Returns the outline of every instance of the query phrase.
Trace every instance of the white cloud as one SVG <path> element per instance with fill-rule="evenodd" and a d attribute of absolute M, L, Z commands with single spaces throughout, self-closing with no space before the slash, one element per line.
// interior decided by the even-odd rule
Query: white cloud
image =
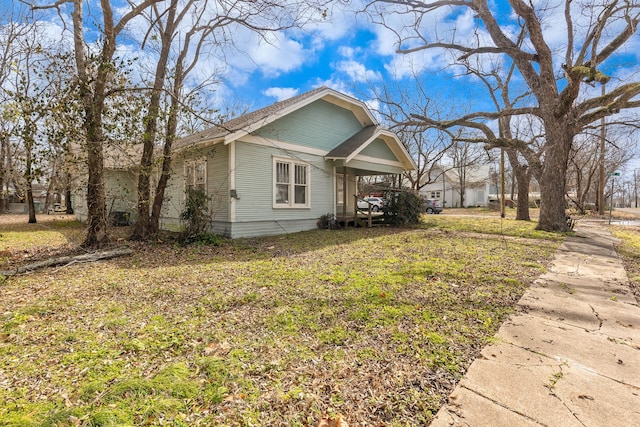
<path fill-rule="evenodd" d="M 44 35 L 45 38 L 54 42 L 57 43 L 61 50 L 71 50 L 73 47 L 73 34 L 69 31 L 65 32 L 63 27 L 57 23 L 48 20 L 46 21 L 39 21 L 38 25 L 40 30 Z"/>
<path fill-rule="evenodd" d="M 398 54 L 392 57 L 390 62 L 384 66 L 387 72 L 396 79 L 412 78 L 421 74 L 427 70 L 432 69 L 441 68 L 443 64 L 441 52 L 433 50 L 422 50 L 409 54 Z"/>
<path fill-rule="evenodd" d="M 312 34 L 311 46 L 315 49 L 322 49 L 327 42 L 336 41 L 346 37 L 357 27 L 356 14 L 359 7 L 354 1 L 351 8 L 347 5 L 340 3 L 333 7 L 326 10 L 326 16 L 320 20 L 306 25 L 304 31 L 308 34 Z"/>
<path fill-rule="evenodd" d="M 278 102 L 292 97 L 298 94 L 299 90 L 294 88 L 271 87 L 262 92 L 267 96 L 276 98 Z"/>
<path fill-rule="evenodd" d="M 247 53 L 255 66 L 266 76 L 275 77 L 284 72 L 290 72 L 300 67 L 308 57 L 309 53 L 300 42 L 289 38 L 282 32 L 266 34 L 266 41 L 261 39 L 255 40 L 247 48 Z"/>
<path fill-rule="evenodd" d="M 336 79 L 331 78 L 331 79 L 324 80 L 318 79 L 313 86 L 315 88 L 325 86 L 350 96 L 357 98 L 353 93 L 352 89 L 354 89 L 352 85 L 342 80 Z"/>
<path fill-rule="evenodd" d="M 380 116 L 381 104 L 379 100 L 375 99 L 371 99 L 371 100 L 364 101 L 365 104 L 374 115 L 378 121 L 381 121 Z"/>
<path fill-rule="evenodd" d="M 353 81 L 360 82 L 366 82 L 377 81 L 382 80 L 382 75 L 379 71 L 371 70 L 367 69 L 364 65 L 356 61 L 352 60 L 348 60 L 344 61 L 337 62 L 336 69 L 339 71 L 347 74 Z"/>
<path fill-rule="evenodd" d="M 342 56 L 349 59 L 353 58 L 357 50 L 350 46 L 340 46 L 338 49 L 338 53 Z"/>

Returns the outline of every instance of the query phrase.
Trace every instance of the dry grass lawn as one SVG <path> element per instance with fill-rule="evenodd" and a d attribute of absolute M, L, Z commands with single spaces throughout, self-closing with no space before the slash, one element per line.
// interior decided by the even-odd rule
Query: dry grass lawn
<path fill-rule="evenodd" d="M 563 237 L 534 231 L 534 224 L 496 218 L 454 218 L 443 215 L 425 217 L 419 228 L 319 230 L 282 236 L 226 241 L 219 247 L 197 245 L 182 247 L 172 243 L 127 244 L 136 251 L 133 257 L 56 267 L 3 279 L 0 283 L 0 426 L 114 426 L 118 425 L 315 426 L 323 415 L 341 413 L 350 426 L 426 426 L 482 347 L 486 345 L 532 280 L 542 273 Z M 0 216 L 0 271 L 60 253 L 74 253 L 84 234 L 82 226 L 63 216 L 41 217 L 39 224 L 16 223 L 16 217 Z"/>

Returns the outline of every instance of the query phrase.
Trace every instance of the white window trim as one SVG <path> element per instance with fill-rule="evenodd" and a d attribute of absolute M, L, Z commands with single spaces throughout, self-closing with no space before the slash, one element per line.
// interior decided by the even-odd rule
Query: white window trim
<path fill-rule="evenodd" d="M 310 175 L 311 168 L 310 163 L 296 159 L 273 156 L 272 166 L 273 164 L 272 170 L 273 174 L 272 179 L 272 207 L 275 209 L 308 209 L 310 206 L 311 200 L 311 173 Z M 276 182 L 277 166 L 278 163 L 285 163 L 289 164 L 289 182 L 288 186 L 289 194 L 288 196 L 289 204 L 276 203 L 277 191 L 277 180 Z M 305 204 L 295 204 L 295 184 L 293 181 L 295 178 L 295 165 L 305 166 L 306 170 L 306 185 Z"/>
<path fill-rule="evenodd" d="M 199 164 L 204 164 L 204 189 L 205 195 L 207 192 L 207 162 L 205 157 L 189 160 L 184 162 L 184 188 L 185 198 L 188 189 L 190 185 L 194 187 L 196 186 L 196 166 Z M 188 168 L 193 166 L 193 177 L 194 183 L 187 183 L 188 175 Z"/>
<path fill-rule="evenodd" d="M 340 173 L 335 173 L 335 183 L 336 201 L 336 205 L 341 206 L 344 204 L 344 192 L 346 191 L 345 184 L 345 178 L 344 174 Z M 342 188 L 340 188 L 340 183 L 342 184 Z"/>

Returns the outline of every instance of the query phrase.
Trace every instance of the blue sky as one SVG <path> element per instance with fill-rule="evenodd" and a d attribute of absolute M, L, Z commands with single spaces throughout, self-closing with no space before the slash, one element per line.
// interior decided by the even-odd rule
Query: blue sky
<path fill-rule="evenodd" d="M 466 112 L 478 108 L 491 109 L 486 92 L 470 78 L 459 76 L 461 68 L 449 66 L 451 58 L 444 52 L 422 51 L 407 56 L 396 53 L 397 39 L 391 31 L 371 22 L 368 16 L 356 13 L 368 2 L 364 0 L 355 0 L 346 5 L 338 3 L 327 12 L 327 18 L 301 29 L 289 30 L 267 35 L 269 43 L 247 30 L 236 29 L 231 34 L 239 50 L 217 50 L 218 56 L 204 57 L 193 76 L 209 76 L 214 68 L 219 70 L 220 83 L 216 88 L 215 98 L 216 106 L 223 109 L 230 103 L 241 103 L 251 109 L 256 109 L 288 97 L 325 85 L 357 97 L 369 103 L 374 109 L 380 107 L 368 94 L 368 87 L 378 87 L 396 82 L 401 86 L 411 86 L 417 77 L 428 89 L 429 95 L 443 108 Z M 443 10 L 432 15 L 423 21 L 422 30 L 430 38 L 465 40 L 476 37 L 487 39 L 485 30 L 476 31 L 476 20 L 471 12 Z M 562 1 L 552 0 L 544 3 L 547 7 L 543 15 L 545 36 L 557 55 L 557 66 L 559 70 L 566 41 Z M 625 81 L 639 81 L 640 37 L 637 33 L 607 70 L 615 77 L 608 88 Z M 154 57 L 151 51 L 139 52 L 134 41 L 142 39 L 144 26 L 134 22 L 123 39 L 118 53 L 122 56 L 136 56 L 152 65 Z M 499 13 L 499 22 L 512 34 L 516 34 L 517 28 L 504 0 L 496 0 L 491 4 Z M 58 15 L 45 15 L 41 18 L 48 23 L 51 37 L 69 39 L 70 33 L 63 34 Z M 399 15 L 387 14 L 388 24 L 401 33 L 407 20 Z M 9 9 L 13 3 L 9 0 L 0 0 L 1 9 Z M 576 10 L 581 7 L 577 0 L 571 3 Z M 614 33 L 617 28 L 611 27 L 611 33 L 603 34 L 605 38 Z M 88 0 L 96 12 L 96 0 Z M 599 93 L 599 86 L 587 90 Z M 410 41 L 404 47 L 413 47 Z M 534 0 L 534 4 L 542 4 L 539 0 Z M 51 4 L 53 0 L 41 0 Z"/>
<path fill-rule="evenodd" d="M 360 98 L 376 107 L 376 103 L 367 97 L 367 86 L 379 86 L 396 81 L 401 85 L 411 85 L 415 75 L 428 87 L 433 98 L 441 104 L 458 105 L 460 111 L 476 108 L 491 109 L 486 92 L 469 77 L 460 77 L 461 67 L 449 67 L 450 58 L 442 52 L 424 51 L 406 55 L 396 53 L 397 41 L 391 31 L 373 23 L 363 14 L 356 15 L 353 11 L 361 9 L 364 2 L 354 2 L 347 8 L 334 8 L 324 22 L 301 31 L 289 31 L 278 34 L 275 47 L 247 43 L 247 50 L 256 62 L 230 61 L 230 70 L 219 89 L 221 97 L 232 96 L 250 102 L 256 108 L 322 85 L 326 85 Z M 445 39 L 453 33 L 458 41 L 474 37 L 475 21 L 470 12 L 452 14 L 438 13 L 424 23 L 424 30 Z M 640 38 L 637 33 L 617 56 L 616 60 L 603 69 L 614 77 L 609 87 L 630 80 L 639 81 Z M 566 31 L 562 7 L 549 7 L 544 14 L 545 35 L 552 49 L 557 49 L 557 67 L 559 71 L 566 42 Z M 503 11 L 498 18 L 508 30 L 515 34 L 515 23 L 503 1 L 496 1 L 496 10 Z M 401 18 L 390 16 L 390 23 L 400 29 L 402 22 Z M 599 94 L 600 86 L 588 90 Z M 553 0 L 547 4 L 563 5 Z M 480 37 L 488 37 L 481 30 Z"/>

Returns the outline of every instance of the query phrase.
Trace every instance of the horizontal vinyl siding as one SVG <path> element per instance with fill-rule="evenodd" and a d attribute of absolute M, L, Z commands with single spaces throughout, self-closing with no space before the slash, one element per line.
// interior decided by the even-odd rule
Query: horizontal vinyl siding
<path fill-rule="evenodd" d="M 228 221 L 229 213 L 229 199 L 228 168 L 227 163 L 228 147 L 218 144 L 195 153 L 189 152 L 184 156 L 179 156 L 173 159 L 172 166 L 172 173 L 166 189 L 161 220 L 161 228 L 173 231 L 179 231 L 181 227 L 180 217 L 185 201 L 185 162 L 206 158 L 207 166 L 207 193 L 212 198 L 210 207 L 213 213 L 213 221 Z"/>
<path fill-rule="evenodd" d="M 333 211 L 333 176 L 332 165 L 321 157 L 307 154 L 286 152 L 274 148 L 246 143 L 238 143 L 236 147 L 236 187 L 239 198 L 236 202 L 236 223 L 274 221 L 312 221 L 314 225 L 321 215 Z M 289 158 L 306 162 L 310 164 L 310 208 L 273 208 L 273 156 L 281 158 Z M 264 223 L 256 227 L 267 227 Z M 280 233 L 287 232 L 280 228 Z"/>
<path fill-rule="evenodd" d="M 165 190 L 165 195 L 162 208 L 160 221 L 162 229 L 173 231 L 180 231 L 180 214 L 183 208 L 184 200 L 184 160 L 181 156 L 177 156 L 172 159 L 171 174 Z"/>
<path fill-rule="evenodd" d="M 107 170 L 105 173 L 105 184 L 107 200 L 107 206 L 108 212 L 124 211 L 130 213 L 132 221 L 137 213 L 137 175 L 129 171 Z"/>
<path fill-rule="evenodd" d="M 377 139 L 370 144 L 361 151 L 360 154 L 368 156 L 387 160 L 398 161 L 397 156 L 393 153 L 384 140 L 380 139 Z"/>
<path fill-rule="evenodd" d="M 229 221 L 229 207 L 230 203 L 229 190 L 229 180 L 228 153 L 229 147 L 222 144 L 216 144 L 214 153 L 208 157 L 207 164 L 207 192 L 212 199 L 211 204 L 214 214 L 214 221 Z"/>
<path fill-rule="evenodd" d="M 236 238 L 286 234 L 309 230 L 317 228 L 317 222 L 319 218 L 307 220 L 285 220 L 275 221 L 271 220 L 263 221 L 236 223 L 231 224 L 231 233 L 228 237 Z"/>
<path fill-rule="evenodd" d="M 256 132 L 255 135 L 280 141 L 292 143 L 323 150 L 329 151 L 362 129 L 362 126 L 353 113 L 348 110 L 322 100 L 317 101 L 273 122 Z"/>

